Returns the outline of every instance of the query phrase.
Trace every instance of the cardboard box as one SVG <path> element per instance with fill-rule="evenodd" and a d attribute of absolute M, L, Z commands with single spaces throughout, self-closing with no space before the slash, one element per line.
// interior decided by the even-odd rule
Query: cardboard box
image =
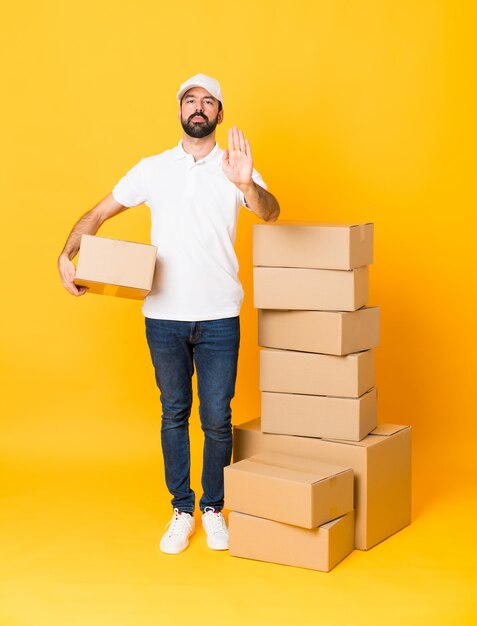
<path fill-rule="evenodd" d="M 254 275 L 254 307 L 261 309 L 317 310 L 340 311 L 354 311 L 367 303 L 368 297 L 368 265 L 351 270 L 308 269 L 269 267 L 255 267 L 253 271 Z"/>
<path fill-rule="evenodd" d="M 376 388 L 373 388 L 358 398 L 349 398 L 269 392 L 261 392 L 261 426 L 262 432 L 359 441 L 377 427 L 377 397 Z"/>
<path fill-rule="evenodd" d="M 157 254 L 157 247 L 151 245 L 118 240 L 96 236 L 82 235 L 78 263 L 74 283 L 79 286 L 87 286 L 90 293 L 116 296 L 137 299 L 142 299 L 149 293 L 151 289 Z"/>
<path fill-rule="evenodd" d="M 329 571 L 353 551 L 354 545 L 354 512 L 351 511 L 344 516 L 313 529 L 306 529 L 236 512 L 229 512 L 229 527 L 230 541 L 229 554 L 234 556 L 312 569 L 325 572 Z"/>
<path fill-rule="evenodd" d="M 374 349 L 343 356 L 329 355 L 264 348 L 260 352 L 260 390 L 264 391 L 346 397 L 359 397 L 375 385 L 375 358 Z"/>
<path fill-rule="evenodd" d="M 354 500 L 356 520 L 355 548 L 362 550 L 367 550 L 409 524 L 411 520 L 411 430 L 410 426 L 382 424 L 360 442 L 318 439 L 316 438 L 262 433 L 260 429 L 260 418 L 234 427 L 234 461 L 239 461 L 250 456 L 266 451 L 275 451 L 353 468 L 355 479 Z"/>
<path fill-rule="evenodd" d="M 224 468 L 225 507 L 232 510 L 307 528 L 313 528 L 339 517 L 353 509 L 353 472 L 349 468 L 323 463 L 312 459 L 302 458 L 274 452 L 265 452 L 248 458 Z"/>
<path fill-rule="evenodd" d="M 253 226 L 253 262 L 255 266 L 268 266 L 337 269 L 349 270 L 360 266 L 372 264 L 373 260 L 373 247 L 374 227 L 373 223 L 357 224 L 316 224 L 279 222 L 275 224 L 257 224 Z"/>
<path fill-rule="evenodd" d="M 344 355 L 373 348 L 379 346 L 380 328 L 380 307 L 364 307 L 352 312 L 320 311 L 302 311 L 259 309 L 258 314 L 258 342 L 260 346 L 273 348 L 338 355 Z"/>

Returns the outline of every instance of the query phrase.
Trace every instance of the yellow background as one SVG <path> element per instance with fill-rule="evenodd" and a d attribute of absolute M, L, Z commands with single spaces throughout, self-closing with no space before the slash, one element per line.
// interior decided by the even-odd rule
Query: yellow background
<path fill-rule="evenodd" d="M 2 420 L 1 424 L 2 504 L 1 626 L 158 624 L 192 620 L 254 624 L 308 622 L 354 626 L 373 624 L 471 624 L 475 618 L 475 440 L 475 200 L 476 142 L 475 51 L 476 3 L 450 0 L 250 1 L 217 3 L 90 0 L 75 2 L 11 2 L 0 22 L 3 95 L 1 103 L 2 273 Z M 170 514 L 168 493 L 164 489 L 159 441 L 160 408 L 138 302 L 90 295 L 75 300 L 61 288 L 55 261 L 74 222 L 105 195 L 137 160 L 174 146 L 181 136 L 175 94 L 181 81 L 200 71 L 219 78 L 225 98 L 225 120 L 217 135 L 224 147 L 227 127 L 236 123 L 251 141 L 255 164 L 280 202 L 282 220 L 375 222 L 375 262 L 371 269 L 370 303 L 382 305 L 382 341 L 376 355 L 380 421 L 413 426 L 413 525 L 367 553 L 355 552 L 329 575 L 236 559 L 207 550 L 199 532 L 186 552 L 175 559 L 158 553 L 157 543 Z M 233 422 L 240 423 L 259 415 L 257 317 L 253 305 L 251 226 L 258 219 L 243 210 L 236 245 L 246 295 L 242 312 L 242 338 Z M 148 208 L 138 206 L 104 225 L 99 234 L 148 242 Z M 194 487 L 200 493 L 201 435 L 195 402 L 191 425 Z"/>

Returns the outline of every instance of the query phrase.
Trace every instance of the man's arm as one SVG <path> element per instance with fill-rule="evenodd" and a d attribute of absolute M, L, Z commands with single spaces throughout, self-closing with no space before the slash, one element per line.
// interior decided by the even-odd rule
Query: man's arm
<path fill-rule="evenodd" d="M 253 168 L 253 162 L 250 144 L 248 140 L 244 138 L 243 133 L 237 127 L 233 127 L 229 132 L 228 137 L 229 149 L 224 151 L 223 164 L 223 170 L 226 175 L 237 187 L 244 194 L 247 205 L 257 216 L 266 221 L 275 221 L 278 217 L 280 212 L 280 208 L 278 203 L 274 196 L 262 187 L 254 182 L 252 178 Z"/>
<path fill-rule="evenodd" d="M 276 221 L 280 212 L 280 207 L 275 197 L 270 193 L 252 180 L 251 184 L 246 186 L 242 185 L 241 186 L 237 185 L 240 190 L 244 195 L 248 207 L 260 218 L 266 221 Z"/>
<path fill-rule="evenodd" d="M 73 228 L 58 259 L 58 267 L 63 286 L 71 294 L 77 296 L 83 295 L 87 291 L 87 287 L 77 287 L 73 282 L 76 272 L 76 267 L 72 261 L 79 251 L 82 234 L 95 235 L 102 224 L 108 219 L 120 213 L 128 208 L 118 203 L 110 193 L 92 209 L 83 215 Z"/>

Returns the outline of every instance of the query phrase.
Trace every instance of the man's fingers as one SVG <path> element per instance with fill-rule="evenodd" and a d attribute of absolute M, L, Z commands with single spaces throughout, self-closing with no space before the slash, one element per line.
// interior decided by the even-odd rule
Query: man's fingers
<path fill-rule="evenodd" d="M 242 131 L 240 130 L 239 129 L 238 134 L 239 138 L 240 150 L 245 153 L 246 152 L 246 148 L 244 136 Z"/>
<path fill-rule="evenodd" d="M 230 161 L 229 152 L 228 150 L 224 149 L 222 162 L 223 166 L 227 167 L 228 166 L 230 165 Z"/>
<path fill-rule="evenodd" d="M 248 156 L 251 154 L 249 141 L 245 139 L 243 132 L 239 130 L 237 126 L 233 126 L 228 132 L 228 137 L 229 151 L 239 151 L 244 154 Z"/>
<path fill-rule="evenodd" d="M 235 149 L 234 144 L 234 140 L 233 129 L 229 129 L 228 133 L 228 137 L 229 151 L 233 151 Z"/>
<path fill-rule="evenodd" d="M 80 296 L 85 294 L 87 292 L 88 288 L 84 286 L 78 286 L 73 283 L 71 283 L 72 290 L 71 293 L 76 296 Z"/>
<path fill-rule="evenodd" d="M 71 281 L 63 281 L 63 286 L 70 294 L 75 296 L 82 295 L 83 292 L 84 294 L 84 291 L 80 292 L 81 289 L 87 289 L 85 288 L 78 287 Z"/>
<path fill-rule="evenodd" d="M 58 261 L 58 266 L 63 287 L 73 296 L 83 296 L 88 290 L 88 288 L 84 286 L 78 286 L 73 282 L 76 274 L 76 267 L 73 262 L 68 259 L 63 255 L 61 255 Z"/>
<path fill-rule="evenodd" d="M 252 156 L 251 148 L 250 143 L 246 138 L 245 140 L 245 152 L 247 156 L 251 158 Z"/>
<path fill-rule="evenodd" d="M 235 125 L 233 128 L 233 136 L 234 140 L 235 150 L 240 150 L 240 141 L 238 129 Z"/>

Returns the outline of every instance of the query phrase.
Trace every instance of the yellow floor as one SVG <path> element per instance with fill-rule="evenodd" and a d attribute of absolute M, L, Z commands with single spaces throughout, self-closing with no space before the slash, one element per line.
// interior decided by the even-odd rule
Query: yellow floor
<path fill-rule="evenodd" d="M 164 488 L 160 461 L 155 454 L 143 459 L 105 462 L 98 459 L 84 463 L 74 459 L 18 455 L 10 449 L 4 456 L 1 490 L 0 626 L 144 626 L 175 623 L 318 624 L 348 626 L 399 625 L 403 624 L 472 625 L 477 624 L 476 529 L 477 500 L 464 485 L 435 497 L 423 490 L 414 506 L 415 511 L 412 525 L 368 552 L 355 551 L 329 574 L 230 557 L 227 553 L 208 550 L 200 523 L 188 549 L 179 556 L 164 555 L 156 547 L 169 516 L 169 497 Z"/>

